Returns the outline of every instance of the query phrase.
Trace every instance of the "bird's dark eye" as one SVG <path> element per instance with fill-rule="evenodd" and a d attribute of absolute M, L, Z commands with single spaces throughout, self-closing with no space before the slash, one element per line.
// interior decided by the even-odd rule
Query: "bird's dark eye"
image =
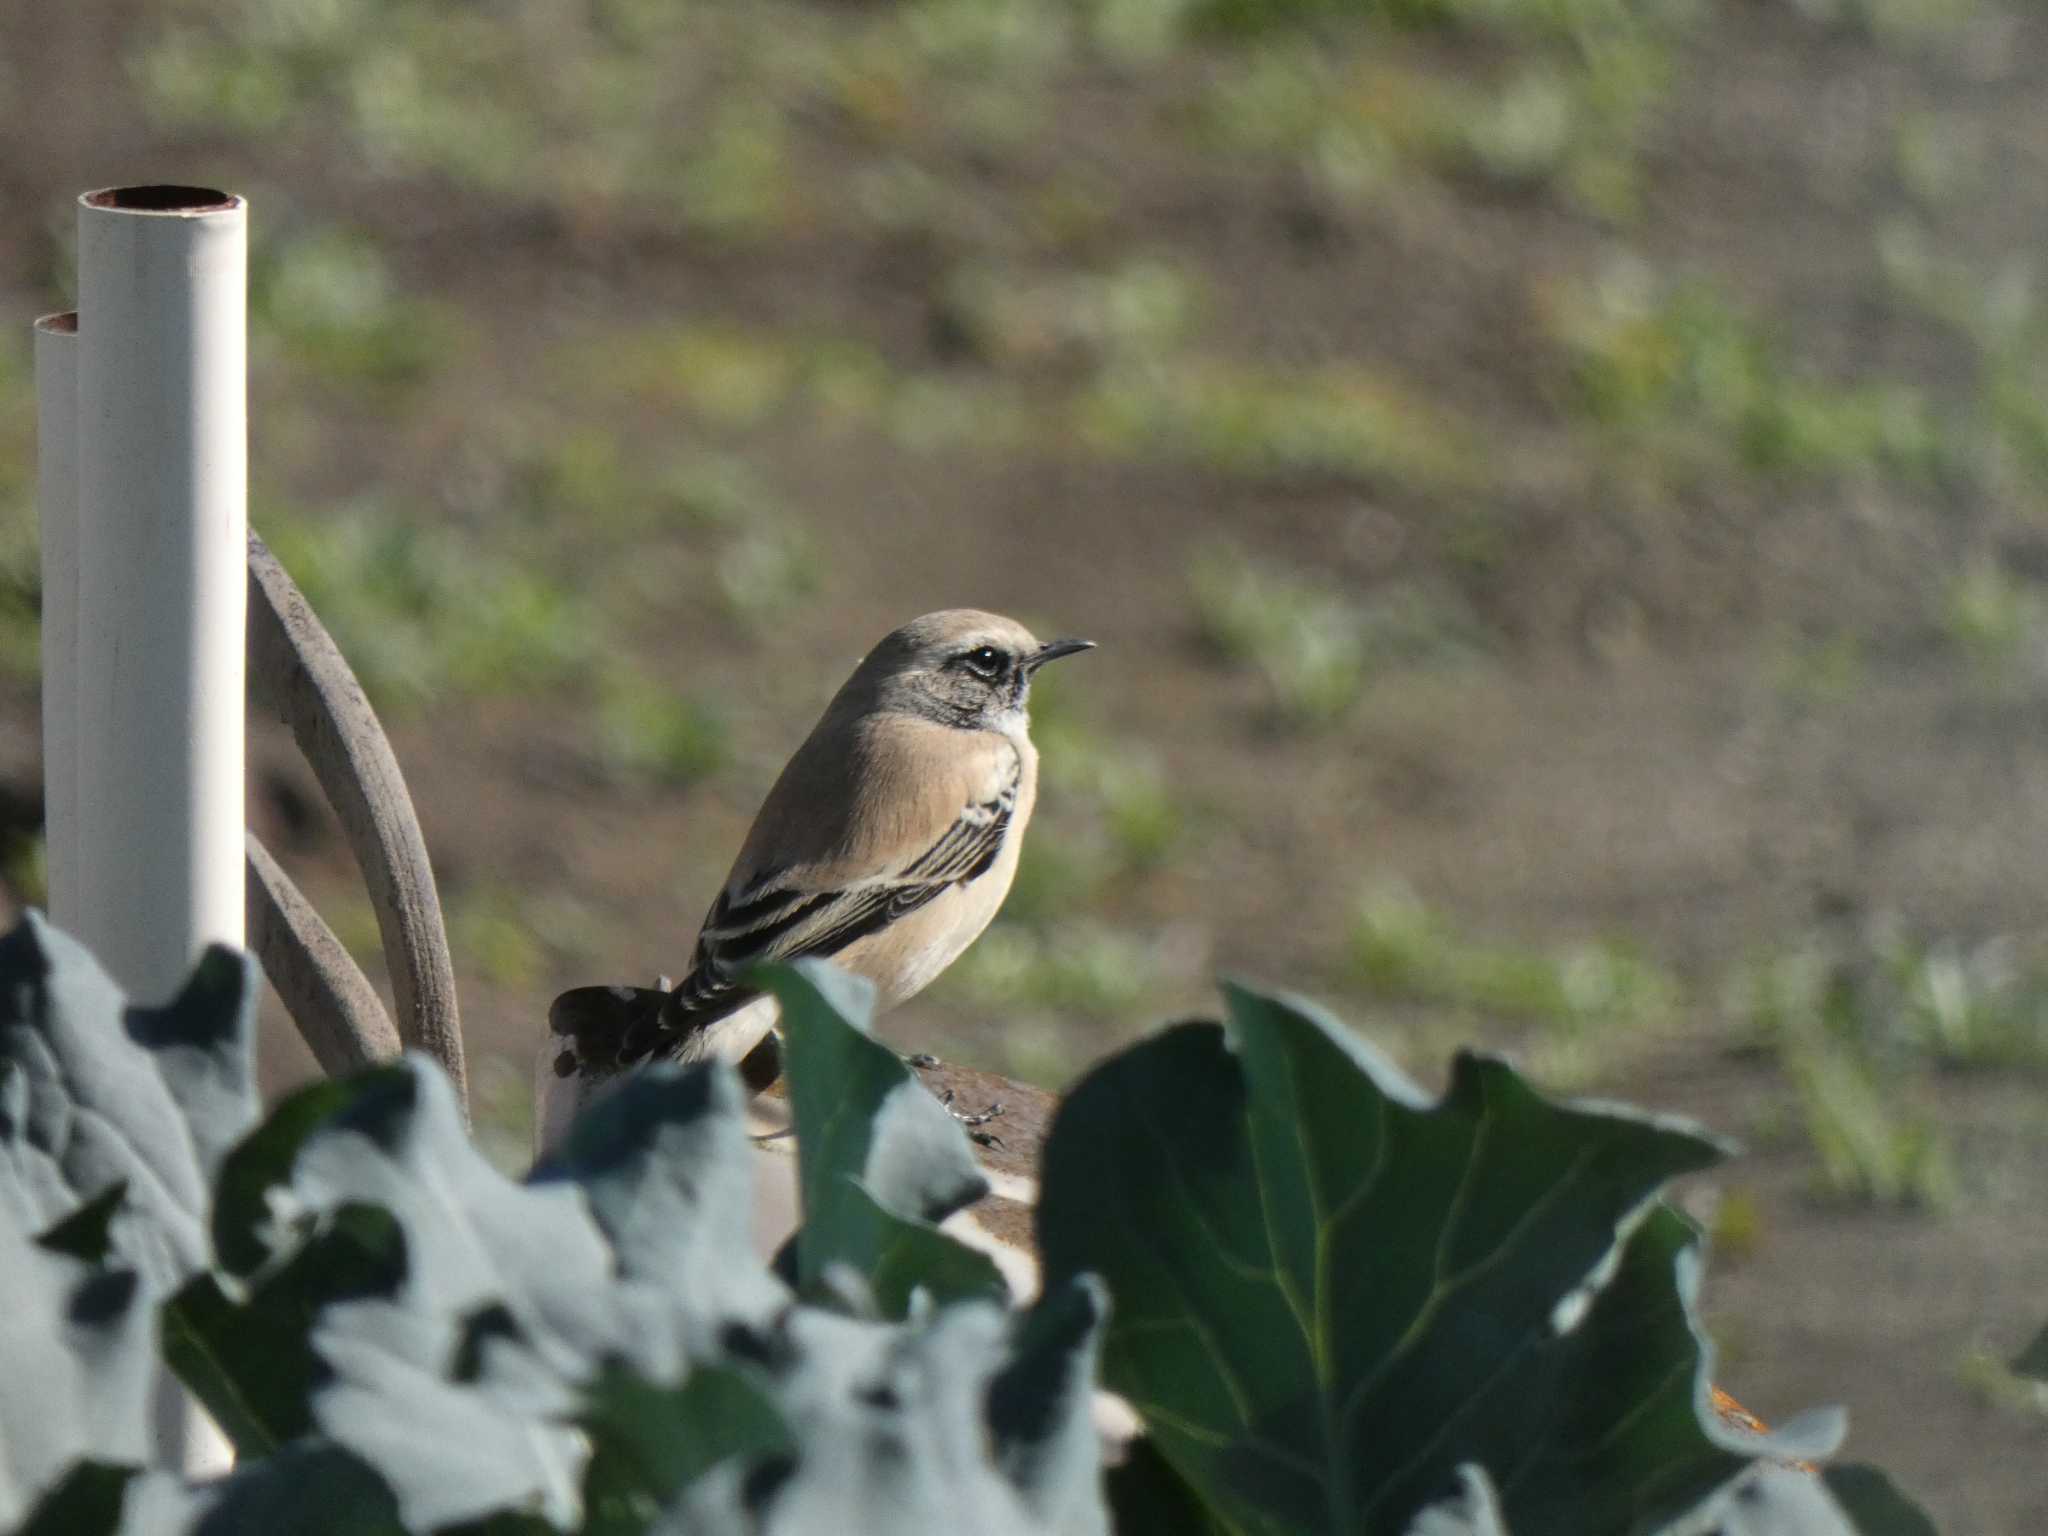
<path fill-rule="evenodd" d="M 991 680 L 1001 675 L 1005 660 L 1004 654 L 994 646 L 983 645 L 963 654 L 958 659 L 962 664 L 982 678 Z"/>

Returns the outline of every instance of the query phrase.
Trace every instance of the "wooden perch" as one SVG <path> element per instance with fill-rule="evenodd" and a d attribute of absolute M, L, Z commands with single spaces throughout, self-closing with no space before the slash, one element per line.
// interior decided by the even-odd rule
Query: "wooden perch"
<path fill-rule="evenodd" d="M 269 856 L 251 839 L 249 921 L 261 960 L 321 1063 L 386 1058 L 399 1042 L 431 1054 L 447 1071 L 463 1104 L 467 1103 L 466 1071 L 453 971 L 432 870 L 407 787 L 385 734 L 351 669 L 292 580 L 253 531 L 249 536 L 248 680 L 253 701 L 284 720 L 334 809 L 365 881 L 378 922 L 398 1015 L 393 1032 L 371 990 L 360 971 Z"/>
<path fill-rule="evenodd" d="M 402 1041 L 373 986 L 337 937 L 251 831 L 246 844 L 248 874 L 246 923 L 249 943 L 320 1065 L 332 1077 L 397 1057 Z"/>

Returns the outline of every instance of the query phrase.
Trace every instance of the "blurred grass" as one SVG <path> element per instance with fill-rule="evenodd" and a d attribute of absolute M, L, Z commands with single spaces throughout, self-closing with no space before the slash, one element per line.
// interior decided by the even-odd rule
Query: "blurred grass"
<path fill-rule="evenodd" d="M 2048 1419 L 2048 1383 L 2016 1371 L 2010 1363 L 1991 1350 L 1981 1346 L 1968 1351 L 1956 1366 L 1956 1380 L 1978 1401 L 1998 1411 L 2035 1420 Z"/>
<path fill-rule="evenodd" d="M 1971 944 L 1952 938 L 1915 936 L 1895 918 L 1881 915 L 1814 931 L 1739 968 L 1730 979 L 1727 1006 L 1743 1038 L 1778 1060 L 1795 1092 L 1800 1126 L 1819 1158 L 1818 1186 L 1832 1196 L 1939 1210 L 1963 1191 L 1943 1123 L 1920 1102 L 1929 1071 L 2048 1072 L 2048 956 L 2011 935 L 1999 935 Z"/>
<path fill-rule="evenodd" d="M 1948 936 L 1925 937 L 1911 933 L 1896 918 L 1882 915 L 1850 927 L 1815 930 L 1778 950 L 1754 957 L 1731 975 L 1727 992 L 1728 1008 L 1750 1044 L 1767 1051 L 1795 1050 L 1810 1041 L 1829 1040 L 1890 1067 L 1904 1069 L 1923 1063 L 1947 1069 L 2048 1071 L 2048 953 L 2012 934 L 1997 934 L 1970 944 Z"/>
<path fill-rule="evenodd" d="M 293 512 L 273 502 L 261 528 L 279 559 L 296 579 L 378 706 L 400 712 L 419 709 L 454 690 L 469 693 L 543 690 L 585 673 L 599 652 L 600 629 L 573 591 L 475 541 L 464 540 L 435 521 L 368 501 L 325 507 L 319 513 Z"/>
<path fill-rule="evenodd" d="M 1683 476 L 1734 466 L 1767 476 L 1887 474 L 1933 482 L 1957 469 L 1962 449 L 1923 391 L 1905 382 L 1837 383 L 1790 366 L 1759 325 L 1707 283 L 1665 281 L 1637 262 L 1616 262 L 1591 283 L 1569 283 L 1539 294 L 1541 321 L 1568 357 L 1572 406 L 1627 450 Z"/>
<path fill-rule="evenodd" d="M 1798 1097 L 1807 1136 L 1819 1162 L 1815 1186 L 1824 1194 L 1855 1201 L 1938 1210 L 1954 1201 L 1958 1181 L 1945 1137 L 1931 1116 L 1897 1106 L 1894 1089 L 1865 1057 L 1836 1042 L 1814 1037 L 1790 1045 L 1783 1055 L 1784 1067 Z"/>
<path fill-rule="evenodd" d="M 1432 1070 L 1441 1054 L 1508 1024 L 1509 1038 L 1535 1078 L 1554 1090 L 1581 1090 L 1615 1071 L 1678 1015 L 1685 993 L 1677 977 L 1622 940 L 1592 939 L 1555 947 L 1522 946 L 1466 934 L 1397 881 L 1379 881 L 1361 897 L 1346 940 L 1345 969 L 1352 984 L 1369 997 L 1418 1006 L 1422 1018 L 1409 1030 L 1411 1052 Z"/>
<path fill-rule="evenodd" d="M 0 885 L 6 888 L 15 907 L 47 906 L 49 873 L 47 845 L 43 836 L 38 833 L 32 836 L 0 840 Z"/>
<path fill-rule="evenodd" d="M 1233 547 L 1218 545 L 1196 555 L 1188 576 L 1198 634 L 1219 658 L 1255 670 L 1267 686 L 1275 719 L 1291 729 L 1322 730 L 1340 725 L 1352 712 L 1375 675 L 1396 668 L 1462 663 L 1483 654 L 1486 635 L 1473 617 L 1452 594 L 1398 583 L 1355 598 L 1327 582 L 1298 575 Z"/>
<path fill-rule="evenodd" d="M 1434 1003 L 1464 1012 L 1505 1014 L 1573 1033 L 1591 1027 L 1634 1029 L 1668 1018 L 1682 994 L 1676 979 L 1625 945 L 1607 941 L 1585 942 L 1557 950 L 1529 948 L 1467 938 L 1403 887 L 1388 884 L 1372 890 L 1361 903 L 1350 934 L 1350 960 L 1364 987 L 1372 994 Z"/>
<path fill-rule="evenodd" d="M 1170 364 L 1109 370 L 1073 403 L 1080 440 L 1105 451 L 1181 459 L 1258 479 L 1292 479 L 1317 475 L 1436 492 L 1478 489 L 1483 483 L 1483 460 L 1472 451 L 1473 435 L 1450 412 L 1391 380 L 1355 367 L 1334 365 L 1279 374 L 1185 355 Z"/>
<path fill-rule="evenodd" d="M 40 651 L 40 557 L 36 526 L 33 442 L 37 410 L 30 349 L 22 337 L 0 334 L 0 677 L 31 678 L 37 675 Z"/>
<path fill-rule="evenodd" d="M 358 389 L 390 404 L 409 385 L 418 385 L 458 347 L 465 317 L 451 307 L 403 295 L 374 243 L 361 232 L 332 226 L 257 241 L 251 256 L 249 279 L 250 324 L 258 346 L 257 367 L 266 364 L 265 349 L 288 359 L 294 371 L 315 381 Z"/>
<path fill-rule="evenodd" d="M 687 785 L 721 770 L 731 759 L 730 729 L 723 713 L 711 704 L 679 692 L 679 681 L 652 678 L 634 671 L 614 670 L 604 678 L 601 714 L 603 761 L 624 777 L 670 787 Z"/>

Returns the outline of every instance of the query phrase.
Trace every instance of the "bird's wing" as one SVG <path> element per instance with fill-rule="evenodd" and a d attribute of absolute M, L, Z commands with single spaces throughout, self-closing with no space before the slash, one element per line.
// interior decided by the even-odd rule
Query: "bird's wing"
<path fill-rule="evenodd" d="M 688 1009 L 712 1000 L 718 988 L 755 963 L 833 954 L 930 902 L 951 886 L 978 878 L 997 860 L 1014 813 L 1017 782 L 1014 776 L 994 798 L 965 805 L 943 833 L 903 866 L 842 884 L 818 882 L 812 870 L 785 871 L 738 892 L 721 893 L 700 935 L 692 973 L 677 990 L 677 1000 Z"/>
<path fill-rule="evenodd" d="M 759 995 L 739 979 L 755 963 L 830 956 L 926 905 L 950 887 L 976 879 L 994 864 L 1008 835 L 1023 777 L 1023 761 L 1011 750 L 997 775 L 977 774 L 964 797 L 951 797 L 951 818 L 913 843 L 911 857 L 892 860 L 842 856 L 765 870 L 747 882 L 731 881 L 715 902 L 700 932 L 690 972 L 671 994 L 630 987 L 583 987 L 560 995 L 549 1013 L 551 1030 L 572 1040 L 556 1066 L 564 1074 L 589 1066 L 615 1071 L 653 1055 L 679 1055 L 689 1039 Z M 777 809 L 772 795 L 763 819 Z"/>

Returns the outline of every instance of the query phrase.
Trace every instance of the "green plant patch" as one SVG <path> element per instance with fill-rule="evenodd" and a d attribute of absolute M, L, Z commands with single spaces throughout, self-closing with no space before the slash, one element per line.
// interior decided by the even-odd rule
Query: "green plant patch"
<path fill-rule="evenodd" d="M 1443 917 L 1400 888 L 1385 888 L 1370 894 L 1361 905 L 1352 933 L 1352 962 L 1362 982 L 1374 992 L 1444 1005 L 1458 1010 L 1525 1017 L 1571 1032 L 1595 1025 L 1633 1028 L 1668 1016 L 1677 1003 L 1680 987 L 1671 975 L 1622 946 L 1598 941 L 1553 951 L 1518 947 L 1461 937 Z"/>
<path fill-rule="evenodd" d="M 1335 726 L 1347 718 L 1374 677 L 1388 670 L 1465 662 L 1484 654 L 1485 636 L 1477 620 L 1455 596 L 1415 587 L 1390 585 L 1361 598 L 1342 592 L 1325 581 L 1305 578 L 1225 545 L 1202 551 L 1190 565 L 1188 579 L 1201 638 L 1222 658 L 1257 669 L 1268 686 L 1276 719 L 1289 727 L 1317 729 Z"/>
<path fill-rule="evenodd" d="M 1806 1134 L 1819 1160 L 1818 1187 L 1826 1195 L 1880 1204 L 1938 1209 L 1954 1200 L 1957 1180 L 1944 1136 L 1929 1115 L 1898 1105 L 1896 1083 L 1865 1054 L 1843 1042 L 1820 1039 L 1795 1042 L 1782 1053 L 1787 1072 L 1797 1093 Z"/>
<path fill-rule="evenodd" d="M 257 347 L 275 347 L 285 368 L 320 380 L 386 394 L 421 381 L 449 361 L 463 333 L 455 312 L 399 294 L 373 242 L 344 230 L 327 230 L 272 245 L 259 244 L 250 261 L 250 321 Z"/>
<path fill-rule="evenodd" d="M 984 1011 L 1022 1010 L 1063 1017 L 1118 1018 L 1139 1005 L 1161 969 L 1151 947 L 1138 938 L 1109 927 L 1066 919 L 1035 925 L 1013 920 L 998 921 L 949 972 L 949 991 Z"/>
<path fill-rule="evenodd" d="M 1698 282 L 1663 285 L 1642 268 L 1623 263 L 1592 285 L 1565 288 L 1540 298 L 1541 321 L 1564 347 L 1576 404 L 1586 416 L 1656 459 L 1734 464 L 1760 475 L 1818 476 L 1886 472 L 1932 480 L 1953 468 L 1960 454 L 1949 425 L 1920 388 L 1894 381 L 1839 383 L 1802 373 L 1784 359 L 1759 325 L 1709 286 Z"/>
<path fill-rule="evenodd" d="M 1833 1421 L 1763 1439 L 1723 1430 L 1710 1408 L 1692 1308 L 1693 1233 L 1655 1199 L 1665 1180 L 1719 1155 L 1699 1131 L 1625 1110 L 1549 1104 L 1500 1063 L 1461 1056 L 1447 1097 L 1434 1105 L 1328 1021 L 1288 999 L 1228 989 L 1231 1026 L 1182 1025 L 1112 1059 L 1070 1093 L 1052 1129 L 1038 1214 L 1046 1272 L 1040 1300 L 1017 1310 L 987 1261 L 933 1225 L 984 1186 L 961 1127 L 900 1060 L 867 1037 L 864 987 L 819 961 L 755 975 L 783 1004 L 804 1220 L 776 1273 L 754 1257 L 754 1169 L 737 1078 L 719 1063 L 644 1068 L 599 1097 L 544 1166 L 509 1180 L 472 1145 L 448 1081 L 421 1057 L 302 1089 L 250 1132 L 254 966 L 216 950 L 168 1009 L 131 1010 L 82 949 L 34 917 L 0 943 L 0 1248 L 11 1304 L 0 1318 L 0 1521 L 21 1536 L 223 1536 L 280 1530 L 371 1536 L 406 1533 L 953 1532 L 1094 1536 L 1119 1531 L 1646 1533 L 1668 1516 L 1813 1536 L 1925 1532 L 1915 1510 L 1868 1468 L 1829 1468 L 1824 1482 L 1767 1458 L 1825 1450 Z M 235 1439 L 239 1465 L 205 1483 L 150 1464 L 148 1381 L 161 1351 Z M 1147 1432 L 1106 1487 L 1092 1402 L 1098 1381 L 1123 1392 Z M 190 1201 L 212 1181 L 208 1220 Z"/>
<path fill-rule="evenodd" d="M 453 689 L 481 693 L 541 689 L 573 678 L 594 659 L 601 624 L 578 595 L 556 580 L 450 532 L 433 530 L 373 503 L 334 505 L 313 516 L 273 512 L 263 519 L 262 533 L 340 646 L 375 703 L 403 712 Z"/>
<path fill-rule="evenodd" d="M 669 786 L 687 786 L 717 773 L 732 760 L 730 726 L 724 712 L 703 700 L 678 693 L 673 687 L 636 670 L 613 670 L 604 679 L 600 709 L 602 758 L 606 765 L 627 778 Z"/>
<path fill-rule="evenodd" d="M 1195 463 L 1261 480 L 1333 479 L 1425 491 L 1478 490 L 1484 485 L 1483 456 L 1474 452 L 1476 434 L 1451 412 L 1374 373 L 1345 364 L 1279 374 L 1182 355 L 1172 367 L 1136 366 L 1108 372 L 1073 402 L 1071 416 L 1084 442 L 1104 452 Z"/>

